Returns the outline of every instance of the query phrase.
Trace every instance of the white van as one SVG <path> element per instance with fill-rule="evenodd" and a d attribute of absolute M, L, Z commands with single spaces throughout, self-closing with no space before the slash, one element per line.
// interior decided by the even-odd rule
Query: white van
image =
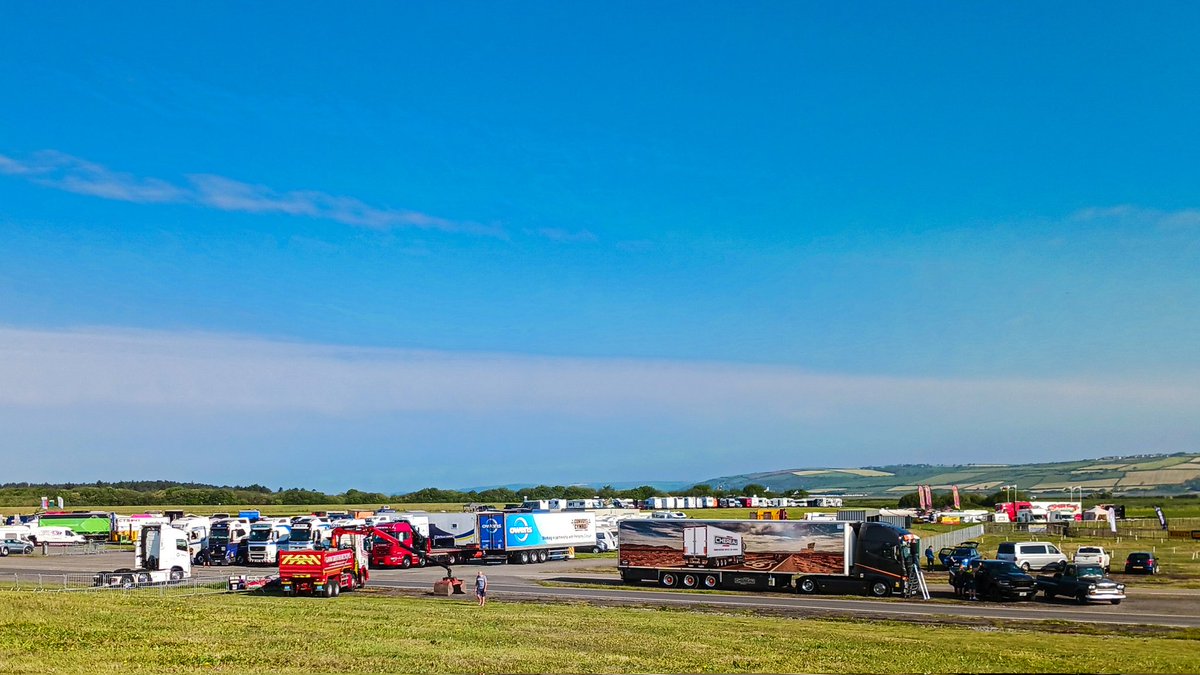
<path fill-rule="evenodd" d="M 22 525 L 6 525 L 0 527 L 0 541 L 9 539 L 26 541 L 29 540 L 32 530 L 30 527 Z"/>
<path fill-rule="evenodd" d="M 32 527 L 28 539 L 35 544 L 40 544 L 44 543 L 53 544 L 81 544 L 86 543 L 86 538 L 82 535 L 77 534 L 72 530 L 68 528 L 56 526 Z"/>
<path fill-rule="evenodd" d="M 1046 566 L 1051 564 L 1067 562 L 1067 556 L 1056 547 L 1048 542 L 1004 542 L 998 545 L 996 559 L 1012 562 L 1027 573 L 1031 570 L 1040 570 Z"/>

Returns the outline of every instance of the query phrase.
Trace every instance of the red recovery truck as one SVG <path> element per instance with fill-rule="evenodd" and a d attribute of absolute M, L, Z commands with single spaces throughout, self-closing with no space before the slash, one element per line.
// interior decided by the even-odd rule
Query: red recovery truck
<path fill-rule="evenodd" d="M 308 594 L 335 597 L 344 589 L 348 591 L 365 585 L 369 578 L 368 556 L 366 550 L 367 539 L 373 535 L 375 528 L 365 527 L 335 529 L 331 538 L 332 548 L 328 550 L 279 551 L 279 582 L 282 589 L 287 595 Z"/>

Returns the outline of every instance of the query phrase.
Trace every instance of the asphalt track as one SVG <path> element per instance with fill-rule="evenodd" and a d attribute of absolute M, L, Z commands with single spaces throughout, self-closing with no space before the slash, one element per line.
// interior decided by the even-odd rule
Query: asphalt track
<path fill-rule="evenodd" d="M 1200 592 L 1169 589 L 1144 589 L 1131 582 L 1128 599 L 1119 607 L 1108 604 L 1079 605 L 1064 599 L 1003 603 L 954 601 L 940 574 L 930 575 L 934 601 L 810 596 L 778 592 L 738 592 L 722 593 L 660 590 L 649 584 L 633 587 L 621 584 L 614 574 L 605 573 L 616 561 L 601 558 L 551 562 L 537 565 L 457 565 L 454 574 L 464 580 L 467 593 L 478 570 L 488 575 L 491 599 L 502 602 L 546 600 L 584 602 L 608 605 L 654 606 L 809 616 L 839 616 L 926 622 L 976 620 L 999 621 L 1016 625 L 1039 621 L 1059 621 L 1109 625 L 1135 625 L 1200 628 Z M 82 556 L 11 556 L 0 559 L 0 584 L 7 575 L 69 575 L 73 578 L 130 565 L 130 554 L 105 554 Z M 445 572 L 440 566 L 421 569 L 372 569 L 370 586 L 395 589 L 406 594 L 428 593 Z M 196 567 L 194 575 L 222 580 L 233 574 L 266 575 L 272 568 L 222 567 Z"/>

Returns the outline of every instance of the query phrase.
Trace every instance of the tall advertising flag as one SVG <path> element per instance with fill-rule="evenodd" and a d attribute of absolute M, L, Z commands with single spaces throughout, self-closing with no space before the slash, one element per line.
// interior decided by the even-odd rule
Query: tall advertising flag
<path fill-rule="evenodd" d="M 920 485 L 922 486 L 918 486 L 921 492 L 924 503 L 926 504 L 926 508 L 932 509 L 933 503 L 931 493 L 929 486 L 925 485 Z"/>
<path fill-rule="evenodd" d="M 1114 508 L 1110 506 L 1107 510 L 1107 514 L 1110 530 L 1115 534 L 1117 531 L 1117 524 L 1116 513 Z"/>
<path fill-rule="evenodd" d="M 954 485 L 952 488 L 953 500 L 954 508 L 959 511 L 961 508 L 960 498 L 958 486 Z"/>
<path fill-rule="evenodd" d="M 918 485 L 918 495 L 920 506 L 922 510 L 929 508 L 929 506 L 926 499 L 925 490 L 923 485 Z"/>
<path fill-rule="evenodd" d="M 1155 510 L 1160 522 L 1161 528 L 1167 531 L 1168 527 L 1167 521 L 1161 507 L 1155 505 Z"/>
<path fill-rule="evenodd" d="M 48 508 L 48 497 L 42 495 L 41 500 L 41 509 L 43 510 L 47 510 Z"/>

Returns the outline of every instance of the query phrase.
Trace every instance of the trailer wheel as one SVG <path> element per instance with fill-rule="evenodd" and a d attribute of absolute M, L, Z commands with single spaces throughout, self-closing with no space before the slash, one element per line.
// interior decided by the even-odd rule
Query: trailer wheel
<path fill-rule="evenodd" d="M 678 577 L 674 573 L 666 572 L 660 576 L 660 583 L 665 587 L 670 588 L 674 588 L 678 585 L 679 581 Z"/>
<path fill-rule="evenodd" d="M 686 588 L 692 589 L 696 588 L 699 582 L 698 578 L 692 574 L 685 574 L 682 578 L 682 585 Z"/>
<path fill-rule="evenodd" d="M 549 552 L 544 550 L 538 552 L 538 563 L 546 563 L 549 559 Z"/>
<path fill-rule="evenodd" d="M 715 575 L 710 574 L 705 576 L 703 581 L 705 588 L 710 589 L 715 589 L 719 583 L 719 578 Z"/>
<path fill-rule="evenodd" d="M 875 579 L 869 582 L 869 587 L 868 591 L 871 596 L 880 598 L 889 596 L 891 592 L 891 587 L 889 583 L 881 579 Z"/>
<path fill-rule="evenodd" d="M 530 554 L 526 551 L 522 551 L 519 555 L 519 560 L 520 564 L 528 564 L 530 561 Z"/>
<path fill-rule="evenodd" d="M 797 591 L 804 594 L 812 594 L 817 592 L 817 583 L 811 577 L 802 577 L 796 584 Z"/>

